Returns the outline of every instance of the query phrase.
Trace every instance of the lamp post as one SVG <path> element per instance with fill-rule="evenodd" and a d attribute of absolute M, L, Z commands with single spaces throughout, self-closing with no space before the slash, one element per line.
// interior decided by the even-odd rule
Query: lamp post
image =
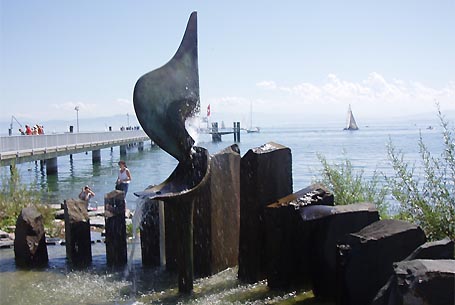
<path fill-rule="evenodd" d="M 129 113 L 125 114 L 127 115 L 127 128 L 129 128 Z"/>
<path fill-rule="evenodd" d="M 79 122 L 78 118 L 79 106 L 77 106 L 73 109 L 76 111 L 77 115 L 77 131 L 79 134 Z"/>

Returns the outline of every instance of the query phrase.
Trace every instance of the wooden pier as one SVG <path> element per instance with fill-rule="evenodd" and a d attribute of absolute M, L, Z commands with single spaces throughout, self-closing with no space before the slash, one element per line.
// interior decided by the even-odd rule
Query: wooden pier
<path fill-rule="evenodd" d="M 100 162 L 101 158 L 100 150 L 106 148 L 120 146 L 120 153 L 125 154 L 127 145 L 134 143 L 139 143 L 140 150 L 143 146 L 143 142 L 151 140 L 142 130 L 127 130 L 125 131 L 118 131 L 83 133 L 66 133 L 56 134 L 34 135 L 4 136 L 0 138 L 0 166 L 6 166 L 25 162 L 36 161 L 46 161 L 46 171 L 48 174 L 57 172 L 57 157 L 91 151 L 92 153 L 92 161 L 95 163 Z"/>

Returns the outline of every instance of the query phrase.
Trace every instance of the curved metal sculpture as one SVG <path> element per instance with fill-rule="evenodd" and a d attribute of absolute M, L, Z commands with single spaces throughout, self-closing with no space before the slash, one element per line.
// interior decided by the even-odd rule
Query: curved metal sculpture
<path fill-rule="evenodd" d="M 194 202 L 203 194 L 203 188 L 207 183 L 210 171 L 210 155 L 206 149 L 199 147 L 193 147 L 194 141 L 188 133 L 185 127 L 185 120 L 200 110 L 197 46 L 197 13 L 193 12 L 190 16 L 186 30 L 179 48 L 173 58 L 163 66 L 142 76 L 137 82 L 134 90 L 133 101 L 136 113 L 140 123 L 147 135 L 161 148 L 177 159 L 179 163 L 171 175 L 161 184 L 150 187 L 142 192 L 136 192 L 135 195 L 145 199 L 163 201 L 166 205 L 165 218 L 173 221 L 169 231 L 175 232 L 173 242 L 179 245 L 173 254 L 178 266 L 179 278 L 179 292 L 190 292 L 193 287 L 193 216 Z"/>
<path fill-rule="evenodd" d="M 194 141 L 185 129 L 185 120 L 199 111 L 200 102 L 199 97 L 199 86 L 197 40 L 197 13 L 193 12 L 190 16 L 185 33 L 179 48 L 171 60 L 163 66 L 142 76 L 137 82 L 134 89 L 133 101 L 138 120 L 146 133 L 160 147 L 181 162 L 189 158 Z"/>

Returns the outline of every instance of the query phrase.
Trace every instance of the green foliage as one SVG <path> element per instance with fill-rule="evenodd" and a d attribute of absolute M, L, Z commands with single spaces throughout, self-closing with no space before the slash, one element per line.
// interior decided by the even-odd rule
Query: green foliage
<path fill-rule="evenodd" d="M 455 179 L 455 148 L 453 132 L 450 128 L 438 105 L 438 117 L 443 130 L 442 132 L 444 149 L 440 157 L 433 157 L 424 142 L 421 133 L 418 142 L 421 161 L 421 167 L 417 168 L 404 160 L 404 154 L 396 148 L 390 140 L 387 146 L 388 155 L 395 173 L 393 177 L 386 177 L 393 196 L 400 205 L 398 218 L 415 223 L 423 229 L 430 240 L 437 240 L 447 236 L 455 240 L 455 189 L 454 185 Z"/>
<path fill-rule="evenodd" d="M 364 202 L 370 202 L 376 204 L 381 217 L 386 217 L 386 208 L 385 199 L 387 192 L 386 188 L 381 187 L 380 177 L 375 171 L 370 181 L 363 178 L 364 170 L 355 170 L 351 162 L 346 157 L 341 164 L 329 164 L 325 157 L 319 154 L 318 153 L 318 158 L 322 165 L 320 182 L 328 187 L 333 192 L 335 200 L 335 204 L 342 205 Z"/>
<path fill-rule="evenodd" d="M 4 177 L 0 189 L 0 228 L 6 231 L 8 226 L 14 226 L 19 215 L 22 209 L 30 205 L 34 205 L 43 216 L 45 226 L 49 228 L 53 228 L 54 213 L 47 205 L 40 204 L 40 194 L 34 189 L 33 185 L 29 186 L 21 183 L 20 175 L 14 163 L 10 168 L 10 177 Z"/>

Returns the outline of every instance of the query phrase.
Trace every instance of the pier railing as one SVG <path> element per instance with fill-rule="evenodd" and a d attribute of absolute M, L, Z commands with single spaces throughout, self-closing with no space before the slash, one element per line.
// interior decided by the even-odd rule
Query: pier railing
<path fill-rule="evenodd" d="M 109 147 L 150 140 L 143 130 L 129 130 L 125 131 L 96 132 L 86 133 L 72 133 L 33 135 L 6 136 L 0 137 L 0 159 L 1 165 L 7 165 L 14 159 L 20 162 L 25 158 L 32 159 L 42 159 L 44 158 L 99 149 Z"/>

